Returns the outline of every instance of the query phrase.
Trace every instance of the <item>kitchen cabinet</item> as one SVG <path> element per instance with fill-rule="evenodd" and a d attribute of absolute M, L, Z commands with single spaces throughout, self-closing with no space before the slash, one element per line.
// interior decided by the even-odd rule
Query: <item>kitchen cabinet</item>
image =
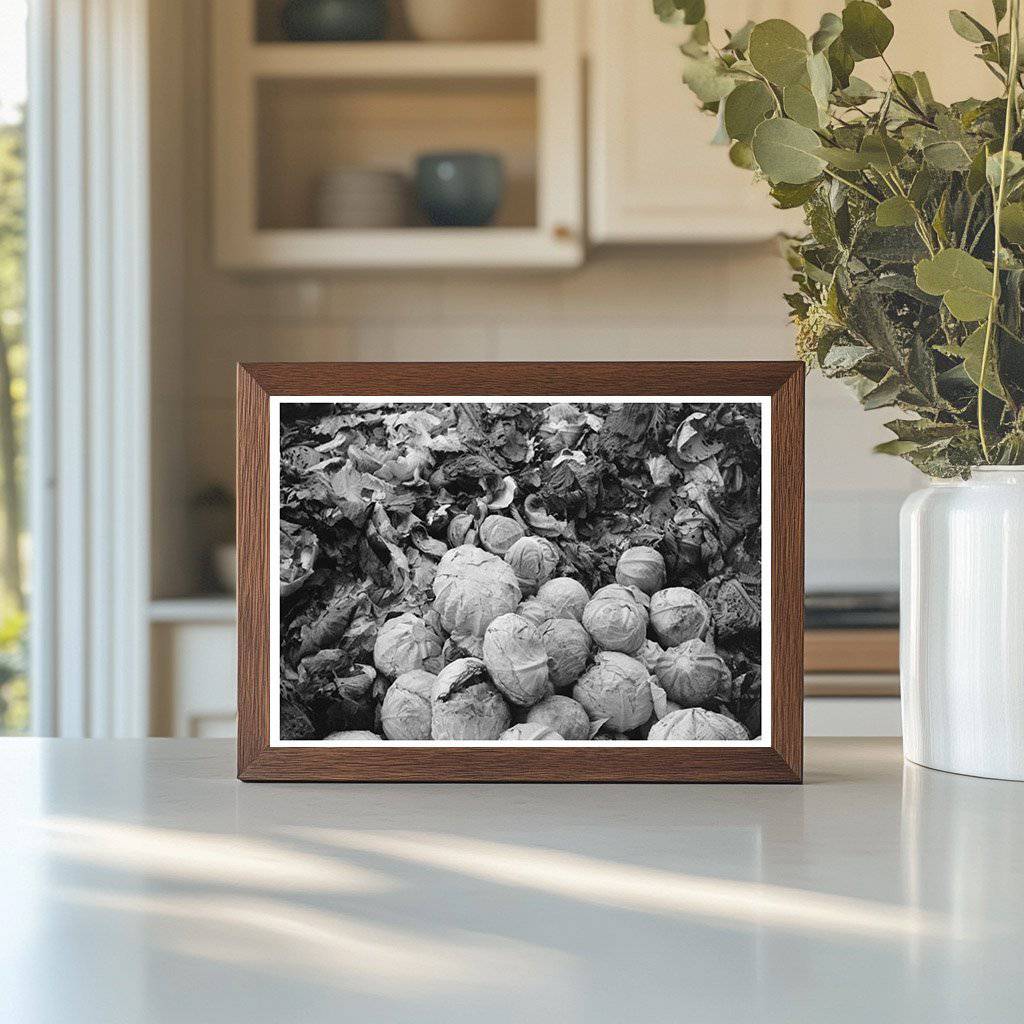
<path fill-rule="evenodd" d="M 295 42 L 282 39 L 272 0 L 220 0 L 211 7 L 214 255 L 218 266 L 233 269 L 274 269 L 396 267 L 562 267 L 577 265 L 583 258 L 582 133 L 582 89 L 579 0 L 533 0 L 534 38 L 487 42 L 424 42 L 400 35 L 374 42 Z M 482 228 L 431 227 L 411 202 L 402 227 L 325 227 L 317 222 L 314 197 L 322 180 L 339 169 L 387 170 L 411 176 L 419 153 L 474 149 L 498 154 L 503 162 L 507 187 L 494 224 Z"/>
<path fill-rule="evenodd" d="M 678 46 L 689 34 L 689 27 L 661 24 L 646 1 L 590 0 L 588 30 L 588 203 L 590 239 L 594 242 L 685 242 L 693 243 L 764 239 L 800 224 L 799 210 L 783 214 L 773 208 L 767 196 L 767 185 L 753 182 L 750 173 L 732 165 L 724 147 L 709 145 L 716 129 L 715 120 L 700 111 L 682 80 Z M 783 17 L 803 25 L 817 25 L 819 4 L 801 0 L 739 0 L 729 4 L 727 13 L 719 13 L 730 28 L 749 20 Z M 711 10 L 724 12 L 724 4 Z"/>
<path fill-rule="evenodd" d="M 731 165 L 724 147 L 709 145 L 716 129 L 714 119 L 699 111 L 690 91 L 682 84 L 678 45 L 688 36 L 688 27 L 661 24 L 646 0 L 590 0 L 588 11 L 588 178 L 589 234 L 593 243 L 692 243 L 759 240 L 802 227 L 801 211 L 776 211 L 769 202 L 766 184 L 753 182 L 750 173 Z M 944 9 L 905 1 L 886 10 L 897 28 L 889 56 L 894 67 L 927 70 L 939 100 L 992 95 L 997 83 L 973 56 L 971 46 L 953 33 Z M 709 6 L 715 30 L 740 27 L 746 20 L 786 18 L 810 34 L 825 9 L 839 10 L 843 4 L 806 0 L 739 0 Z M 961 6 L 988 24 L 993 19 L 989 0 L 971 0 Z M 886 73 L 877 60 L 878 69 L 859 64 L 858 74 L 870 79 Z"/>

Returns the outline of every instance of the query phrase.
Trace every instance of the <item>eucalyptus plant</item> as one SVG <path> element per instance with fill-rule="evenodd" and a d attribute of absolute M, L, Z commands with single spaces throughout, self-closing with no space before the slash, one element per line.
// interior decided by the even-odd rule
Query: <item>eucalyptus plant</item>
<path fill-rule="evenodd" d="M 894 70 L 886 56 L 895 28 L 885 12 L 892 0 L 851 0 L 840 13 L 825 13 L 811 36 L 781 18 L 748 23 L 713 42 L 704 0 L 653 0 L 659 18 L 692 26 L 683 47 L 683 80 L 718 125 L 716 141 L 729 145 L 729 159 L 768 182 L 772 199 L 779 208 L 803 207 L 808 231 L 784 243 L 796 288 L 787 298 L 797 330 L 797 351 L 808 366 L 850 384 L 866 410 L 893 406 L 904 414 L 887 424 L 895 437 L 876 450 L 904 458 L 933 477 L 967 476 L 974 465 L 1024 463 L 1024 132 L 1021 128 L 1019 46 L 1020 0 L 994 0 L 988 25 L 960 10 L 949 11 L 950 24 L 994 77 L 999 95 L 986 99 L 965 98 L 949 105 L 937 102 L 924 72 Z M 886 85 L 877 89 L 855 73 L 868 61 L 876 64 Z"/>

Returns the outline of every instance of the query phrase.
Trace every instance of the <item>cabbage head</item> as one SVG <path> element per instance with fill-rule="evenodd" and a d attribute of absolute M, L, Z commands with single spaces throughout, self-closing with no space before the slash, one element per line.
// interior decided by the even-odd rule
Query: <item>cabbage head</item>
<path fill-rule="evenodd" d="M 475 547 L 463 545 L 446 553 L 439 562 L 433 583 L 435 597 L 434 606 L 443 627 L 448 633 L 482 636 L 492 620 L 500 615 L 513 612 L 523 597 L 512 568 L 499 558 Z"/>
<path fill-rule="evenodd" d="M 540 626 L 540 634 L 547 656 L 548 670 L 553 686 L 558 689 L 568 687 L 575 683 L 585 668 L 591 652 L 592 643 L 590 635 L 584 627 L 574 619 L 551 619 Z"/>
<path fill-rule="evenodd" d="M 740 741 L 749 739 L 747 732 L 741 724 L 731 717 L 699 708 L 687 708 L 671 712 L 659 721 L 652 727 L 648 736 L 649 741 L 687 740 L 708 741 Z"/>
<path fill-rule="evenodd" d="M 694 639 L 668 649 L 658 659 L 655 666 L 655 675 L 671 700 L 675 701 L 682 707 L 695 707 L 715 698 L 730 699 L 732 676 L 723 659 L 717 654 L 712 646 L 704 641 Z"/>
<path fill-rule="evenodd" d="M 484 519 L 479 528 L 478 535 L 480 542 L 486 550 L 498 556 L 504 556 L 514 543 L 524 536 L 524 528 L 515 520 L 508 516 L 496 515 L 489 515 Z"/>
<path fill-rule="evenodd" d="M 550 541 L 541 537 L 527 536 L 519 539 L 510 547 L 504 556 L 506 562 L 513 570 L 519 586 L 524 595 L 529 596 L 536 594 L 540 586 L 551 578 L 558 564 L 560 553 L 557 547 Z"/>
<path fill-rule="evenodd" d="M 527 741 L 563 741 L 564 737 L 551 728 L 541 724 L 528 722 L 515 725 L 503 732 L 499 739 L 504 742 Z"/>
<path fill-rule="evenodd" d="M 642 606 L 631 597 L 605 595 L 593 598 L 584 609 L 582 624 L 598 646 L 603 650 L 632 654 L 640 650 L 646 641 L 647 615 Z"/>
<path fill-rule="evenodd" d="M 658 591 L 651 597 L 650 622 L 663 646 L 671 647 L 692 639 L 705 639 L 711 629 L 711 614 L 707 603 L 694 591 L 684 587 L 674 587 Z"/>
<path fill-rule="evenodd" d="M 421 670 L 413 670 L 398 676 L 386 692 L 381 707 L 381 722 L 384 735 L 390 740 L 429 740 L 431 736 L 431 695 L 437 675 Z"/>
<path fill-rule="evenodd" d="M 663 588 L 666 581 L 666 565 L 663 557 L 654 547 L 644 545 L 626 549 L 619 558 L 616 569 L 616 582 L 624 586 L 634 586 L 649 596 Z"/>
<path fill-rule="evenodd" d="M 589 740 L 591 725 L 587 712 L 579 702 L 570 697 L 556 694 L 546 698 L 530 709 L 526 717 L 526 723 L 542 725 L 553 730 L 566 740 L 571 741 Z"/>
<path fill-rule="evenodd" d="M 403 673 L 418 669 L 435 672 L 441 668 L 442 640 L 418 615 L 405 613 L 384 623 L 377 635 L 374 646 L 374 663 L 378 671 L 389 680 Z"/>
<path fill-rule="evenodd" d="M 496 740 L 511 724 L 511 713 L 502 695 L 492 682 L 482 661 L 470 658 L 455 661 L 443 668 L 436 678 L 432 691 L 431 739 L 451 741 Z"/>
<path fill-rule="evenodd" d="M 530 707 L 552 693 L 553 687 L 549 676 L 547 654 L 540 631 L 533 623 L 517 614 L 504 614 L 492 621 L 485 632 L 483 643 L 483 660 L 494 684 L 511 703 L 523 707 Z"/>
<path fill-rule="evenodd" d="M 556 610 L 556 617 L 567 618 L 582 619 L 583 610 L 590 599 L 590 595 L 584 586 L 577 580 L 564 576 L 551 579 L 541 585 L 536 596 Z"/>
<path fill-rule="evenodd" d="M 574 687 L 573 696 L 584 708 L 591 720 L 606 719 L 607 728 L 612 731 L 626 733 L 646 723 L 653 713 L 653 702 L 650 685 L 650 674 L 639 661 L 619 652 L 601 652 L 596 655 L 595 662 L 584 674 Z"/>

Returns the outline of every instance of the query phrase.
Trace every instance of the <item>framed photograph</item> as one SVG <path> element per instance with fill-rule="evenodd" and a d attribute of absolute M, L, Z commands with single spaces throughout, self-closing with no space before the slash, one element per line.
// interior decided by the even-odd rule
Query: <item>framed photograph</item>
<path fill-rule="evenodd" d="M 797 362 L 641 362 L 637 363 L 401 363 L 245 364 L 238 367 L 238 772 L 242 780 L 799 782 L 802 771 L 803 523 L 803 365 Z"/>

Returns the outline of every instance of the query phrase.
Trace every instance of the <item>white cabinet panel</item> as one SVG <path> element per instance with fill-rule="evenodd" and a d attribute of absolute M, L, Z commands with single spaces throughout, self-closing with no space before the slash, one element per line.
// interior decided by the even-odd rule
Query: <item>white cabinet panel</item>
<path fill-rule="evenodd" d="M 646 0 L 591 0 L 589 66 L 589 210 L 592 242 L 691 242 L 766 238 L 800 223 L 799 214 L 776 211 L 769 202 L 766 184 L 753 184 L 751 174 L 731 165 L 725 147 L 709 145 L 716 128 L 714 119 L 699 111 L 692 95 L 682 82 L 678 45 L 688 36 L 689 28 L 661 24 Z M 774 16 L 790 18 L 805 27 L 817 26 L 819 4 L 781 0 L 737 0 L 724 15 L 729 28 Z"/>
<path fill-rule="evenodd" d="M 236 632 L 234 622 L 210 621 L 155 622 L 152 630 L 153 734 L 198 738 L 230 737 L 235 735 L 236 701 Z"/>
<path fill-rule="evenodd" d="M 709 145 L 715 130 L 714 119 L 699 111 L 692 95 L 682 83 L 678 45 L 688 36 L 688 27 L 660 24 L 647 0 L 589 0 L 589 233 L 593 242 L 690 242 L 757 239 L 800 228 L 800 211 L 777 212 L 768 201 L 766 184 L 753 184 L 750 173 L 731 166 L 725 147 Z M 896 68 L 928 71 L 936 97 L 943 101 L 995 95 L 998 83 L 973 56 L 973 46 L 955 36 L 943 7 L 905 0 L 887 10 L 897 29 L 888 57 Z M 723 28 L 739 28 L 747 19 L 787 18 L 808 34 L 816 28 L 822 11 L 843 6 L 808 0 L 737 0 L 708 6 L 716 39 Z M 993 20 L 989 0 L 969 0 L 961 6 L 988 24 Z M 887 74 L 877 61 L 858 65 L 858 74 L 876 82 Z"/>

